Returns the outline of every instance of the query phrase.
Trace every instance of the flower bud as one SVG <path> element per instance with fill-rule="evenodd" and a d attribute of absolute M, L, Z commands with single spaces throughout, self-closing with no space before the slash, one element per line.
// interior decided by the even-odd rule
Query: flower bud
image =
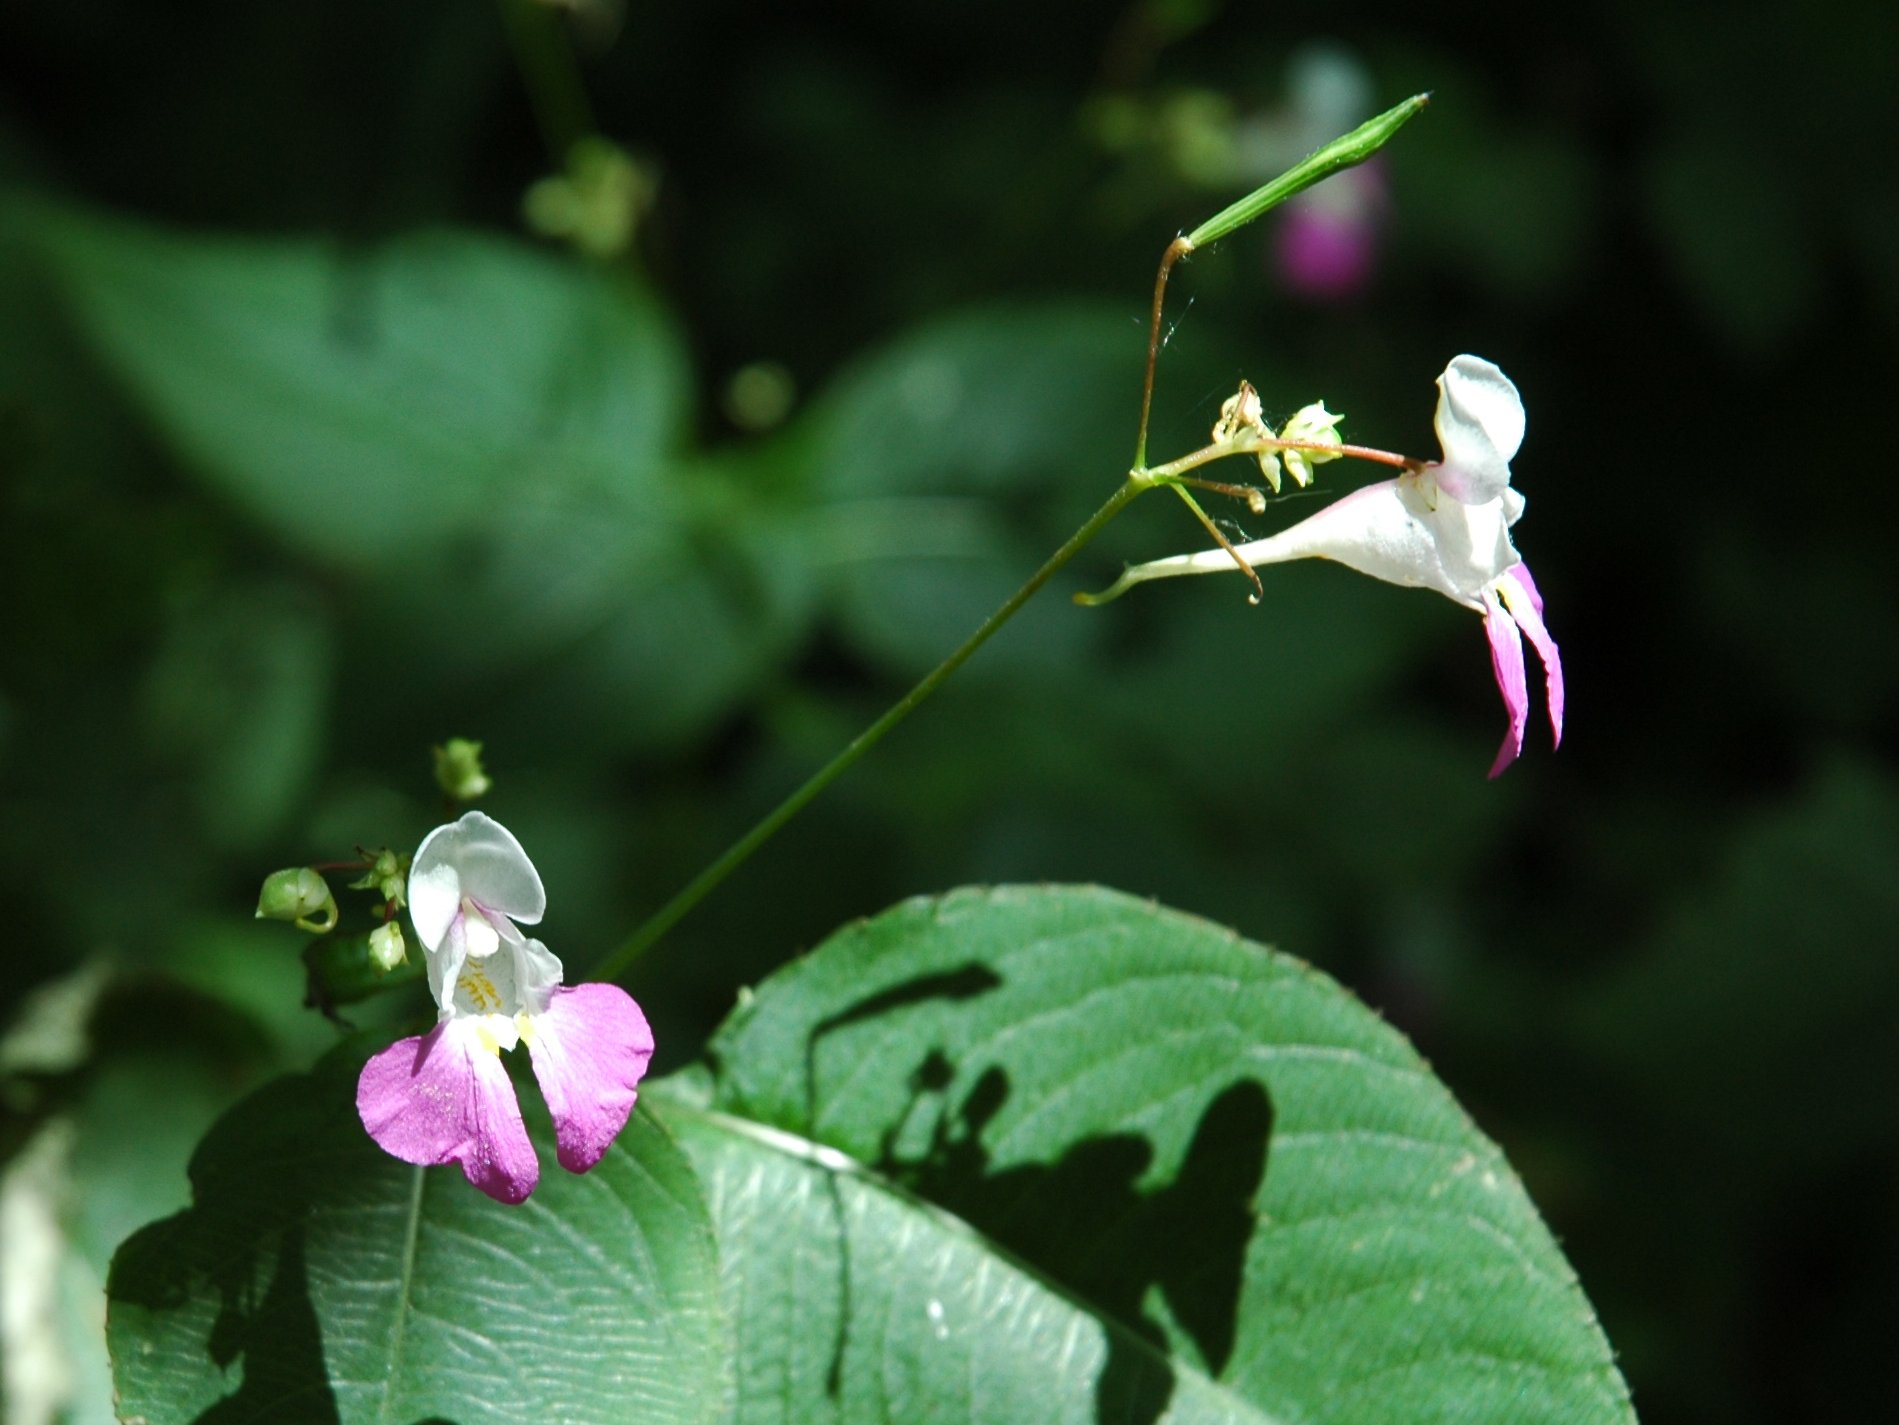
<path fill-rule="evenodd" d="M 1255 389 L 1243 379 L 1235 395 L 1228 398 L 1222 404 L 1219 417 L 1211 431 L 1211 441 L 1221 444 L 1233 444 L 1252 438 L 1273 439 L 1273 432 L 1263 419 L 1262 405 Z M 1270 450 L 1257 452 L 1257 460 L 1263 476 L 1275 494 L 1280 490 L 1280 458 Z"/>
<path fill-rule="evenodd" d="M 491 779 L 486 774 L 481 761 L 482 743 L 461 738 L 450 738 L 446 744 L 434 748 L 435 776 L 438 784 L 447 795 L 457 801 L 471 801 L 485 795 L 492 787 Z"/>
<path fill-rule="evenodd" d="M 1283 440 L 1305 444 L 1341 445 L 1341 439 L 1336 428 L 1343 416 L 1326 411 L 1323 400 L 1305 406 L 1288 419 L 1280 434 Z M 1287 470 L 1301 487 L 1309 485 L 1313 477 L 1312 467 L 1341 457 L 1336 451 L 1292 450 L 1283 451 L 1283 459 Z"/>
<path fill-rule="evenodd" d="M 406 904 L 406 858 L 386 848 L 377 853 L 363 877 L 349 883 L 350 889 L 374 889 L 385 901 L 399 908 Z"/>
<path fill-rule="evenodd" d="M 371 961 L 384 972 L 391 970 L 406 960 L 406 948 L 400 924 L 393 920 L 370 932 L 368 939 L 368 948 Z"/>
<path fill-rule="evenodd" d="M 1211 440 L 1216 443 L 1232 443 L 1249 435 L 1270 434 L 1263 421 L 1262 405 L 1256 390 L 1246 381 L 1242 380 L 1235 395 L 1228 397 L 1221 405 L 1219 417 L 1211 431 Z"/>
<path fill-rule="evenodd" d="M 257 918 L 291 921 L 302 929 L 316 933 L 329 933 L 337 924 L 338 910 L 334 897 L 324 878 L 311 867 L 297 867 L 279 871 L 267 877 L 261 889 L 256 912 Z"/>
<path fill-rule="evenodd" d="M 537 181 L 523 197 L 523 216 L 528 227 L 541 236 L 568 241 L 586 255 L 603 259 L 617 257 L 631 248 L 640 219 L 652 203 L 658 183 L 652 170 L 606 140 L 591 137 L 574 145 L 564 172 Z"/>

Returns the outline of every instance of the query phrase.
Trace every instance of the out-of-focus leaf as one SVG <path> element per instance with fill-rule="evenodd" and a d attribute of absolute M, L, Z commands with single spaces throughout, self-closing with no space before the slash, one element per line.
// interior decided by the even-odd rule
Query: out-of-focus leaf
<path fill-rule="evenodd" d="M 658 304 L 631 278 L 555 259 L 497 238 L 440 230 L 356 252 L 315 241 L 179 236 L 47 207 L 33 209 L 33 230 L 101 350 L 195 469 L 287 546 L 361 579 L 363 625 L 353 633 L 383 656 L 369 687 L 345 689 L 364 706 L 388 707 L 391 672 L 465 708 L 559 712 L 584 744 L 620 749 L 681 741 L 716 721 L 800 640 L 810 605 L 802 548 L 774 508 L 758 463 L 688 460 L 682 450 L 689 397 L 683 359 Z M 281 786 L 284 762 L 269 758 L 251 798 Z"/>
<path fill-rule="evenodd" d="M 387 1157 L 366 1138 L 354 1109 L 354 1085 L 362 1055 L 342 1049 L 308 1075 L 278 1080 L 238 1106 L 215 1127 L 192 1161 L 193 1206 L 136 1234 L 115 1256 L 109 1281 L 109 1336 L 121 1409 L 157 1424 L 218 1418 L 345 1422 L 403 1420 L 619 1422 L 630 1417 L 686 1422 L 712 1419 L 722 1400 L 727 1338 L 718 1302 L 717 1261 L 698 1187 L 682 1155 L 645 1115 L 637 1113 L 610 1153 L 585 1177 L 554 1171 L 522 1207 L 501 1207 L 468 1187 L 453 1168 L 417 1170 Z M 529 1131 L 545 1146 L 552 1134 L 529 1093 Z"/>
<path fill-rule="evenodd" d="M 906 904 L 840 934 L 751 994 L 710 1045 L 711 1085 L 661 1102 L 709 1189 L 744 1361 L 737 1418 L 907 1419 L 927 1399 L 952 1420 L 1258 1420 L 1631 1421 L 1626 1393 L 1576 1281 L 1508 1166 L 1400 1036 L 1320 973 L 1214 926 L 1101 889 L 975 890 Z"/>
<path fill-rule="evenodd" d="M 112 978 L 110 966 L 102 961 L 93 961 L 60 978 L 37 986 L 11 1008 L 12 1021 L 0 1039 L 0 1074 L 50 1075 L 71 1072 L 85 1062 L 92 1049 L 90 1023 L 100 996 Z"/>
<path fill-rule="evenodd" d="M 1236 574 L 1170 581 L 1138 590 L 1120 605 L 1144 598 L 1143 618 L 1164 629 L 1165 637 L 1120 658 L 1101 695 L 1107 708 L 1181 761 L 1187 774 L 1216 794 L 1240 784 L 1258 785 L 1279 758 L 1302 756 L 1301 747 L 1373 708 L 1380 690 L 1403 678 L 1420 662 L 1458 657 L 1457 631 L 1464 630 L 1470 678 L 1490 681 L 1476 623 L 1438 600 L 1384 586 L 1340 568 L 1313 563 L 1262 570 L 1267 595 L 1258 606 L 1247 603 L 1248 585 Z M 1205 750 L 1238 733 L 1245 739 L 1216 756 Z"/>
<path fill-rule="evenodd" d="M 1892 874 L 1892 851 L 1899 843 L 1899 791 L 1890 772 L 1861 759 L 1831 759 L 1797 796 L 1740 824 L 1713 875 L 1691 887 L 1630 962 L 1581 1002 L 1576 1017 L 1599 1057 L 1626 1075 L 1639 1100 L 1663 1113 L 1676 1140 L 1690 1131 L 1701 1144 L 1747 1160 L 1756 1187 L 1817 1171 L 1863 1150 L 1872 1113 L 1883 1117 L 1889 1135 L 1895 1118 L 1888 1096 L 1868 1095 L 1867 1086 L 1899 1081 L 1899 1041 L 1891 1032 L 1892 1006 L 1899 995 L 1893 928 L 1899 921 L 1899 883 Z M 1754 1164 L 1763 1138 L 1799 1137 L 1799 1154 L 1776 1154 L 1771 1172 Z M 1725 1189 L 1731 1198 L 1744 1187 L 1739 1180 Z"/>
<path fill-rule="evenodd" d="M 968 312 L 930 325 L 858 363 L 807 415 L 805 432 L 810 488 L 823 503 L 813 521 L 814 553 L 826 560 L 838 619 L 855 646 L 885 665 L 912 675 L 930 668 L 1023 581 L 1090 508 L 1112 494 L 1125 472 L 1138 406 L 1143 345 L 1127 310 L 1098 304 L 1064 303 Z M 1051 601 L 1028 608 L 987 661 L 991 667 L 1044 668 L 1070 660 L 1100 629 Z M 1021 513 L 1032 537 L 1010 534 L 1009 511 Z"/>
<path fill-rule="evenodd" d="M 1118 484 L 1131 448 L 1144 353 L 1141 328 L 1120 305 L 1069 302 L 971 311 L 933 323 L 866 358 L 837 382 L 811 414 L 819 429 L 811 451 L 816 489 L 833 498 L 925 493 L 980 493 L 1025 501 L 1073 481 L 1090 481 L 1103 500 Z"/>
<path fill-rule="evenodd" d="M 0 1168 L 0 1293 L 9 1308 L 0 1322 L 0 1347 L 6 1367 L 0 1404 L 6 1419 L 28 1425 L 56 1421 L 63 1425 L 109 1425 L 113 1420 L 100 1314 L 100 1277 L 70 1239 L 65 1208 L 75 1192 L 70 1170 L 72 1124 L 58 1118 L 42 1125 L 25 1143 L 11 1144 Z"/>
<path fill-rule="evenodd" d="M 1429 74 L 1434 96 L 1428 116 L 1410 128 L 1388 154 L 1405 238 L 1439 250 L 1471 281 L 1516 300 L 1553 298 L 1587 255 L 1601 223 L 1595 199 L 1599 181 L 1590 153 L 1569 133 L 1499 112 L 1464 63 L 1451 55 L 1433 55 L 1429 61 L 1409 57 L 1414 73 Z"/>
<path fill-rule="evenodd" d="M 1774 150 L 1739 145 L 1727 129 L 1700 124 L 1684 128 L 1651 156 L 1643 176 L 1652 219 L 1684 286 L 1717 330 L 1757 352 L 1764 352 L 1803 321 L 1819 296 L 1822 267 L 1795 178 L 1780 168 Z"/>
<path fill-rule="evenodd" d="M 104 1281 L 113 1249 L 136 1225 L 181 1207 L 186 1198 L 184 1169 L 195 1141 L 232 1097 L 269 1067 L 254 1026 L 225 1006 L 150 976 L 127 976 L 101 960 L 30 995 L 0 1048 L 0 1095 L 26 1138 L 0 1134 L 6 1169 L 0 1181 L 0 1290 L 11 1304 L 6 1331 L 6 1419 L 90 1425 L 115 1419 L 104 1335 Z"/>
<path fill-rule="evenodd" d="M 188 771 L 205 832 L 216 845 L 247 848 L 278 829 L 310 783 L 319 761 L 332 672 L 331 636 L 327 619 L 310 598 L 282 584 L 234 585 L 181 605 L 169 621 L 166 636 L 148 673 L 145 691 L 145 721 L 160 760 Z"/>
<path fill-rule="evenodd" d="M 436 602 L 437 618 L 421 620 L 419 629 L 446 635 L 421 655 L 450 695 L 463 690 L 484 701 L 496 692 L 474 676 L 484 664 L 459 657 L 460 648 L 516 650 L 520 674 L 497 701 L 501 715 L 566 729 L 578 748 L 672 745 L 705 732 L 798 649 L 818 603 L 807 548 L 757 466 L 701 459 L 675 467 L 669 478 L 697 483 L 698 512 L 665 542 L 654 541 L 629 512 L 571 510 L 518 541 L 498 530 L 489 544 L 496 560 L 464 598 Z M 544 586 L 592 581 L 593 595 L 564 597 Z"/>
<path fill-rule="evenodd" d="M 679 441 L 687 401 L 681 360 L 666 321 L 639 287 L 498 239 L 442 230 L 359 251 L 317 240 L 187 236 L 40 206 L 32 230 L 106 356 L 201 472 L 286 544 L 348 569 L 423 555 L 505 513 L 513 493 L 524 488 L 643 490 L 655 515 L 667 507 L 651 476 Z"/>
<path fill-rule="evenodd" d="M 181 922 L 164 939 L 159 960 L 168 978 L 247 1017 L 268 1041 L 277 1065 L 308 1063 L 337 1042 L 339 1028 L 303 1003 L 307 974 L 300 954 L 311 937 L 283 923 L 233 918 L 227 906 L 221 914 L 203 914 Z M 346 923 L 342 934 L 361 931 L 372 922 L 366 914 L 367 897 L 342 891 L 343 875 L 332 881 L 343 901 Z"/>

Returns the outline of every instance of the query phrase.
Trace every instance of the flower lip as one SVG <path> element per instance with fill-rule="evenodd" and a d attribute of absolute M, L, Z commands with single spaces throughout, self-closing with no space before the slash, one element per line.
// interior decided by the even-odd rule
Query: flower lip
<path fill-rule="evenodd" d="M 399 1160 L 425 1167 L 459 1162 L 469 1183 L 506 1205 L 524 1201 L 538 1181 L 539 1169 L 508 1075 L 498 1056 L 480 1042 L 480 1020 L 465 1018 L 442 1022 L 426 1035 L 401 1040 L 369 1059 L 359 1077 L 356 1108 L 367 1132 L 379 1146 Z"/>
<path fill-rule="evenodd" d="M 411 916 L 425 950 L 439 951 L 466 899 L 492 922 L 497 916 L 512 922 L 537 925 L 545 911 L 546 897 L 540 877 L 518 840 L 506 828 L 480 811 L 469 811 L 455 822 L 436 828 L 423 841 L 412 862 L 408 894 Z"/>

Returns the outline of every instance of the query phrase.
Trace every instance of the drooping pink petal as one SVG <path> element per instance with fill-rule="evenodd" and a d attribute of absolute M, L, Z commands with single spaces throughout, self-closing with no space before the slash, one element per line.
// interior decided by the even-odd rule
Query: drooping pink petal
<path fill-rule="evenodd" d="M 1553 734 L 1553 746 L 1560 746 L 1564 721 L 1565 700 L 1564 679 L 1559 648 L 1549 633 L 1542 617 L 1543 602 L 1526 564 L 1518 563 L 1499 579 L 1499 592 L 1510 613 L 1537 650 L 1545 670 L 1547 703 Z"/>
<path fill-rule="evenodd" d="M 1544 612 L 1544 601 L 1526 563 L 1519 561 L 1504 572 L 1506 576 L 1512 579 L 1527 597 L 1535 612 L 1540 615 Z"/>
<path fill-rule="evenodd" d="M 619 987 L 602 982 L 554 989 L 546 1011 L 534 1017 L 528 1041 L 533 1067 L 555 1122 L 558 1160 L 570 1172 L 586 1172 L 599 1160 L 626 1123 L 636 1100 L 636 1086 L 645 1073 L 654 1047 L 650 1028 L 638 1005 Z"/>
<path fill-rule="evenodd" d="M 459 1163 L 469 1183 L 502 1203 L 516 1204 L 528 1197 L 538 1180 L 538 1164 L 523 1123 L 514 1090 L 499 1057 L 480 1043 L 477 1024 L 467 1019 L 442 1023 L 427 1035 L 404 1039 L 368 1060 L 359 1079 L 357 1106 L 366 1131 L 379 1146 L 402 1161 L 425 1166 Z"/>
<path fill-rule="evenodd" d="M 1495 595 L 1487 593 L 1484 624 L 1490 647 L 1494 673 L 1509 715 L 1509 727 L 1489 774 L 1494 780 L 1521 754 L 1527 724 L 1528 696 L 1521 640 L 1517 624 Z"/>

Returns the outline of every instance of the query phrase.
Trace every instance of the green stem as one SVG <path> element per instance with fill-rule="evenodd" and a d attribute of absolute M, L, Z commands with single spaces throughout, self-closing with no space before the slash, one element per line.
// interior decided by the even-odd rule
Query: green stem
<path fill-rule="evenodd" d="M 1429 102 L 1429 93 L 1416 95 L 1327 144 L 1278 177 L 1224 209 L 1185 235 L 1177 236 L 1162 255 L 1154 287 L 1143 394 L 1133 468 L 1144 470 L 1153 390 L 1161 339 L 1161 324 L 1166 284 L 1173 265 L 1200 247 L 1225 236 L 1325 178 L 1369 159 Z"/>
<path fill-rule="evenodd" d="M 1208 534 L 1229 554 L 1235 565 L 1253 584 L 1254 592 L 1250 597 L 1250 602 L 1257 604 L 1263 596 L 1263 585 L 1257 573 L 1238 552 L 1227 537 L 1188 491 L 1179 484 L 1173 484 L 1172 488 L 1194 514 Z M 1077 602 L 1087 606 L 1081 595 L 1077 595 Z"/>
<path fill-rule="evenodd" d="M 575 144 L 597 132 L 592 108 L 573 49 L 561 27 L 561 17 L 548 7 L 525 0 L 499 0 L 511 44 L 542 138 L 556 169 L 565 170 Z"/>
<path fill-rule="evenodd" d="M 1422 470 L 1427 462 L 1373 447 L 1325 442 L 1291 441 L 1274 438 L 1249 437 L 1235 442 L 1211 444 L 1170 462 L 1148 468 L 1144 473 L 1157 484 L 1169 483 L 1191 471 L 1214 461 L 1234 456 L 1291 450 L 1370 461 L 1409 471 Z"/>
<path fill-rule="evenodd" d="M 1134 471 L 1102 506 L 1069 539 L 959 646 L 905 695 L 661 907 L 595 969 L 596 979 L 617 980 L 653 945 L 790 820 L 869 751 L 966 662 L 1137 495 L 1154 487 L 1143 471 Z"/>
<path fill-rule="evenodd" d="M 1147 351 L 1141 409 L 1133 466 L 1137 471 L 1145 467 L 1148 432 L 1158 357 L 1161 343 L 1161 324 L 1166 284 L 1173 264 L 1191 253 L 1193 246 L 1185 237 L 1177 237 L 1165 251 L 1159 265 L 1152 300 L 1149 341 Z"/>

